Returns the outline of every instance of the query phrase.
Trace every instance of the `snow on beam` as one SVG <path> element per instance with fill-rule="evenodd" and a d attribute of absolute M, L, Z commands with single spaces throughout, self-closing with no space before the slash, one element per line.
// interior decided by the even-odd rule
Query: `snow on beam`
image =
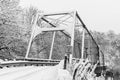
<path fill-rule="evenodd" d="M 65 30 L 65 28 L 41 28 L 41 31 L 61 31 Z"/>

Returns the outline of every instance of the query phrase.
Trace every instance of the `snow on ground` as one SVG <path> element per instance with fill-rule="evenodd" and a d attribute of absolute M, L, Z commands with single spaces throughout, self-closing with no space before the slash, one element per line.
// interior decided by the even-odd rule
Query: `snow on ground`
<path fill-rule="evenodd" d="M 35 66 L 30 66 L 22 67 L 18 67 L 4 68 L 0 70 L 0 80 L 72 80 L 72 76 L 70 74 L 67 70 L 63 70 L 63 64 L 64 64 L 62 60 L 60 63 L 61 64 L 59 64 L 55 66 L 37 66 L 39 67 Z"/>

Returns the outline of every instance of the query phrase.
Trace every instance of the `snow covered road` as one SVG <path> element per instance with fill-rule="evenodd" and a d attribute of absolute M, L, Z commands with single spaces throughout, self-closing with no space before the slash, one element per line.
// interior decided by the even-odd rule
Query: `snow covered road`
<path fill-rule="evenodd" d="M 63 70 L 61 65 L 59 64 L 55 66 L 30 66 L 22 67 L 18 67 L 4 68 L 0 70 L 0 80 L 72 80 L 72 76 L 70 74 L 67 70 Z"/>

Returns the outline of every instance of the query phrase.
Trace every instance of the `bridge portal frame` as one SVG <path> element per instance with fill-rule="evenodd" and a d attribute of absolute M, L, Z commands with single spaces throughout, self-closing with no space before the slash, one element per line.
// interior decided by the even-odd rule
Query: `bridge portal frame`
<path fill-rule="evenodd" d="M 84 56 L 84 45 L 85 35 L 85 31 L 88 33 L 94 42 L 97 46 L 99 49 L 99 47 L 94 39 L 92 35 L 89 31 L 84 23 L 78 14 L 78 12 L 76 11 L 71 11 L 69 12 L 56 13 L 48 14 L 42 14 L 41 16 L 41 13 L 37 13 L 35 18 L 34 21 L 32 28 L 31 38 L 30 39 L 27 50 L 25 58 L 28 59 L 29 59 L 28 57 L 30 49 L 32 42 L 35 37 L 36 36 L 42 32 L 47 32 L 51 31 L 55 33 L 52 34 L 54 34 L 53 36 L 51 48 L 49 58 L 50 61 L 51 59 L 53 50 L 54 42 L 56 31 L 61 31 L 63 34 L 71 39 L 71 45 L 70 43 L 71 48 L 70 61 L 72 60 L 73 50 L 74 52 L 73 48 L 74 50 L 74 42 L 79 43 L 81 42 L 74 40 L 74 33 L 75 27 L 79 27 L 80 29 L 82 26 L 83 30 L 82 33 L 83 33 L 82 37 L 82 41 L 81 56 L 82 54 L 81 58 L 85 57 Z M 58 28 L 56 24 L 50 21 L 47 17 L 56 16 L 58 16 L 61 15 L 63 16 L 58 18 L 59 19 L 55 19 L 52 21 L 58 21 L 63 17 L 66 15 L 70 15 L 71 16 L 73 21 L 72 22 L 72 30 L 70 34 L 69 34 L 65 32 L 65 28 Z M 48 28 L 44 29 L 46 28 L 40 28 L 42 29 L 38 32 L 40 33 L 34 34 L 35 31 L 34 30 L 37 25 L 38 20 L 44 21 L 45 22 L 52 26 L 54 28 Z M 64 22 L 68 19 L 70 18 L 66 18 L 66 19 L 61 22 Z"/>

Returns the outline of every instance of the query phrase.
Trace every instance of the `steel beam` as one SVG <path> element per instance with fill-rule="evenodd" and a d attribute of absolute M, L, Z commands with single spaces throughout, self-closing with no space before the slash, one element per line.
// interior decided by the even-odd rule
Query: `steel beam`
<path fill-rule="evenodd" d="M 85 27 L 85 29 L 91 37 L 93 41 L 94 41 L 98 48 L 99 48 L 98 45 L 94 39 L 92 35 L 89 31 L 84 23 L 78 14 L 77 12 L 76 15 L 77 17 L 81 23 L 83 27 L 84 29 Z"/>
<path fill-rule="evenodd" d="M 84 50 L 85 38 L 85 31 L 83 27 L 82 38 L 82 45 L 81 49 L 82 47 L 81 52 L 81 58 L 84 59 Z"/>
<path fill-rule="evenodd" d="M 36 17 L 33 24 L 32 28 L 32 32 L 28 46 L 27 51 L 25 57 L 26 58 L 28 58 L 29 53 L 31 46 L 34 34 L 34 28 L 36 25 L 36 23 L 38 19 L 38 14 L 36 14 Z"/>
<path fill-rule="evenodd" d="M 41 19 L 49 24 L 53 27 L 57 27 L 56 26 L 44 18 L 42 17 Z M 65 32 L 63 31 L 61 31 L 64 35 L 70 38 L 71 38 L 71 36 Z M 75 42 L 79 43 L 81 43 L 76 40 L 74 40 Z"/>
<path fill-rule="evenodd" d="M 56 32 L 54 30 L 53 35 L 51 47 L 49 58 L 50 60 L 52 58 L 52 54 L 54 45 L 55 37 Z"/>
<path fill-rule="evenodd" d="M 70 12 L 65 12 L 53 13 L 49 13 L 43 15 L 45 16 L 53 16 L 62 15 L 66 15 L 71 13 L 73 11 L 68 11 Z"/>

